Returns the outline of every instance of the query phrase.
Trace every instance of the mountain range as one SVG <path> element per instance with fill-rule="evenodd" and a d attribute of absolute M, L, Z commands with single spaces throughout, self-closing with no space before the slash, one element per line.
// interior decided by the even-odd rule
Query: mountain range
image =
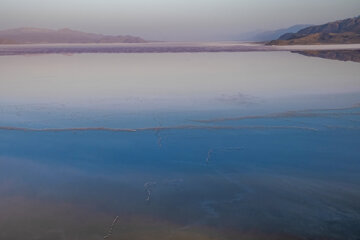
<path fill-rule="evenodd" d="M 72 30 L 67 28 L 56 30 L 40 28 L 15 28 L 17 29 L 1 30 L 0 33 L 0 44 L 26 44 L 49 43 L 143 43 L 147 41 L 139 37 L 131 36 L 127 35 L 123 36 L 121 35 L 115 36 L 83 32 L 79 31 Z"/>
<path fill-rule="evenodd" d="M 236 36 L 231 37 L 232 40 L 237 41 L 253 41 L 257 42 L 270 41 L 278 38 L 284 34 L 287 33 L 294 33 L 306 27 L 312 26 L 313 25 L 303 24 L 297 24 L 299 25 L 294 25 L 287 28 L 278 29 L 274 30 L 262 31 L 260 30 L 239 34 Z"/>
<path fill-rule="evenodd" d="M 267 45 L 296 45 L 319 44 L 341 44 L 360 43 L 360 16 L 314 26 L 308 25 L 295 25 L 288 28 L 281 29 L 270 31 L 257 31 L 246 33 L 233 37 L 233 40 L 242 41 L 247 41 L 268 42 Z M 52 43 L 145 43 L 147 41 L 139 37 L 127 35 L 118 35 L 118 36 L 89 33 L 73 30 L 67 28 L 56 30 L 40 28 L 15 28 L 17 29 L 0 30 L 0 44 L 29 44 Z"/>
<path fill-rule="evenodd" d="M 281 36 L 276 40 L 271 41 L 267 44 L 274 45 L 296 45 L 319 44 L 341 44 L 360 43 L 360 16 L 328 23 L 322 25 L 312 26 L 304 28 L 295 33 L 287 33 Z"/>

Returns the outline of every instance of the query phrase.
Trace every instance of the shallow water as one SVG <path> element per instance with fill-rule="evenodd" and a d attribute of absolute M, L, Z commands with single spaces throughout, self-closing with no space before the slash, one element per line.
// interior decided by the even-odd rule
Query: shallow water
<path fill-rule="evenodd" d="M 149 54 L 92 54 L 74 55 L 0 56 L 0 192 L 0 239 L 127 239 L 357 239 L 360 234 L 360 152 L 358 148 L 360 141 L 360 69 L 358 63 L 333 61 L 308 57 L 286 52 L 250 52 L 245 53 Z"/>

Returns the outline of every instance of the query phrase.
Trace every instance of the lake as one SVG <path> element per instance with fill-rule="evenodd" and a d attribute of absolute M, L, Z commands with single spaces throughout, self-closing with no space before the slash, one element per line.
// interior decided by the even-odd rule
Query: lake
<path fill-rule="evenodd" d="M 148 240 L 178 240 L 303 239 L 360 239 L 360 63 L 310 57 L 285 51 L 271 52 L 254 52 L 180 53 L 123 53 L 115 54 L 97 53 L 0 56 L 0 239 L 75 240 L 125 239 Z"/>

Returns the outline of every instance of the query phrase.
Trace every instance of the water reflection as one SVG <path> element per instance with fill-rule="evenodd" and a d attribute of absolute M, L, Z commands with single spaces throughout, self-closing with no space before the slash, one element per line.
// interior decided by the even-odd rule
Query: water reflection
<path fill-rule="evenodd" d="M 360 50 L 346 50 L 320 51 L 313 51 L 309 50 L 311 51 L 294 51 L 294 53 L 298 53 L 306 56 L 313 57 L 318 57 L 328 59 L 344 61 L 360 62 Z"/>
<path fill-rule="evenodd" d="M 8 68 L 0 65 L 6 77 L 1 83 L 0 155 L 0 239 L 97 239 L 202 239 L 206 240 L 273 239 L 356 239 L 360 234 L 360 165 L 359 161 L 360 123 L 358 68 L 351 63 L 333 62 L 303 57 L 289 53 L 240 53 L 236 54 L 192 55 L 154 55 L 154 61 L 142 55 L 111 56 L 99 55 L 72 57 L 56 56 L 16 57 L 0 59 Z M 125 103 L 121 98 L 134 95 L 145 98 L 144 102 L 131 99 Z M 163 94 L 161 102 L 150 100 Z M 50 67 L 41 71 L 42 64 Z M 15 71 L 16 66 L 25 71 Z"/>
<path fill-rule="evenodd" d="M 1 56 L 0 61 L 0 69 L 2 76 L 0 91 L 0 97 L 1 103 L 17 104 L 55 104 L 60 106 L 66 104 L 73 107 L 107 109 L 121 108 L 123 110 L 145 109 L 150 110 L 162 109 L 171 110 L 207 109 L 212 108 L 222 109 L 228 107 L 249 107 L 266 101 L 270 98 L 289 97 L 303 95 L 360 92 L 358 81 L 360 71 L 357 65 L 338 62 L 329 62 L 311 58 L 303 58 L 288 52 L 244 52 L 240 53 L 203 53 L 193 54 L 189 53 L 169 54 L 93 54 L 66 56 L 58 55 L 28 56 Z"/>

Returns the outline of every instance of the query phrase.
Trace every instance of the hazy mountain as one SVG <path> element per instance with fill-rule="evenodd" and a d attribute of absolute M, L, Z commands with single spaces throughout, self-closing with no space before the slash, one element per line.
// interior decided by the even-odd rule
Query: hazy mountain
<path fill-rule="evenodd" d="M 305 44 L 319 44 L 326 43 L 330 44 L 349 43 L 360 43 L 360 16 L 356 17 L 332 22 L 326 24 L 308 27 L 301 30 L 295 33 L 287 33 L 281 36 L 276 40 L 270 42 L 269 44 L 276 45 L 282 45 Z"/>
<path fill-rule="evenodd" d="M 18 44 L 51 43 L 142 43 L 147 41 L 139 37 L 129 36 L 128 35 L 124 36 L 114 36 L 82 32 L 69 29 L 64 29 L 56 30 L 37 28 L 19 28 L 15 29 L 4 30 L 0 31 L 0 44 L 12 44 L 16 43 Z"/>
<path fill-rule="evenodd" d="M 312 25 L 298 24 L 300 25 L 296 25 L 286 28 L 274 30 L 264 31 L 254 31 L 241 34 L 234 37 L 233 36 L 233 40 L 242 41 L 256 41 L 260 42 L 263 41 L 268 41 L 279 38 L 282 35 L 286 33 L 294 33 L 306 27 L 310 26 Z"/>

